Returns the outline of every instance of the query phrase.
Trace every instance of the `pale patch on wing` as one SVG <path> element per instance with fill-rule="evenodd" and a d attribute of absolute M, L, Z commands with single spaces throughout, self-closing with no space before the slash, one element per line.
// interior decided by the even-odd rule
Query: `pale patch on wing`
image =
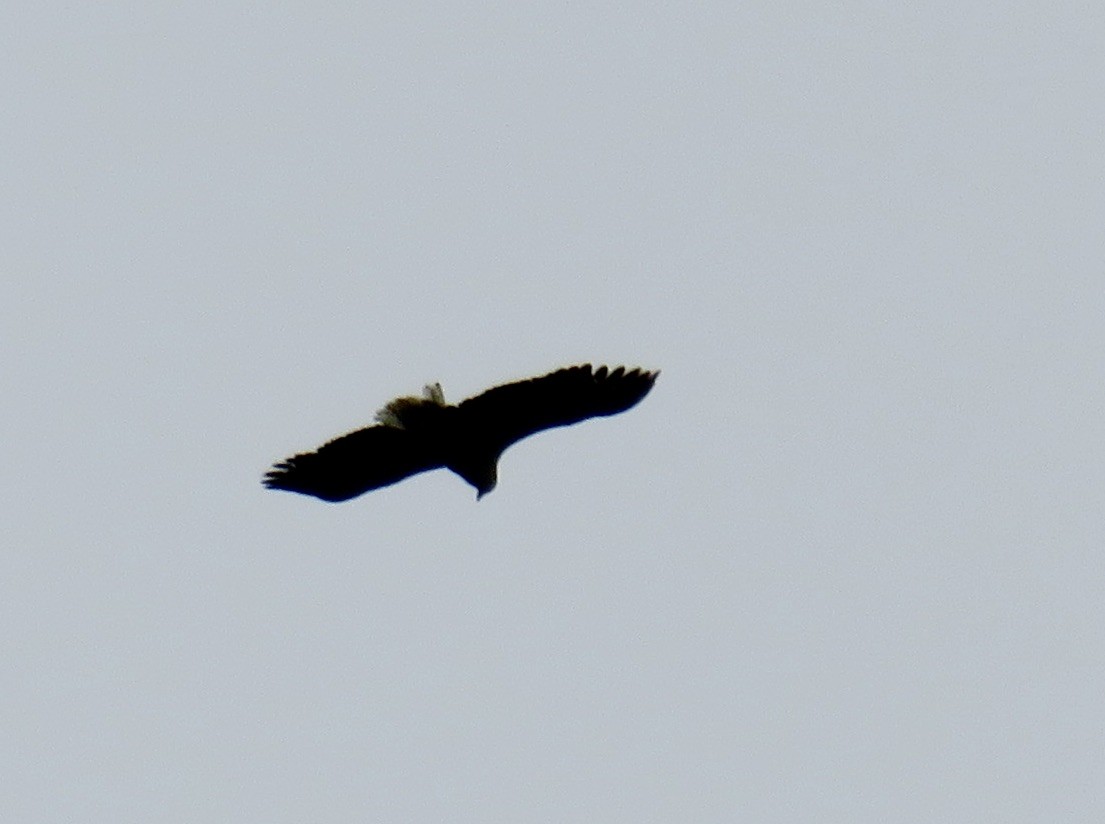
<path fill-rule="evenodd" d="M 419 399 L 411 398 L 400 398 L 392 401 L 377 411 L 374 417 L 377 422 L 385 426 L 399 429 L 403 429 L 404 427 L 399 416 L 398 408 L 401 401 L 416 401 Z"/>

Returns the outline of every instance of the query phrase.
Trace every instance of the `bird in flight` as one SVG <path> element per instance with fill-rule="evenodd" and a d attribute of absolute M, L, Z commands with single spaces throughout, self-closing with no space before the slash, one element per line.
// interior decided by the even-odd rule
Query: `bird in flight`
<path fill-rule="evenodd" d="M 312 452 L 298 454 L 275 464 L 263 479 L 266 487 L 311 495 L 326 501 L 341 502 L 422 472 L 440 468 L 448 468 L 477 489 L 477 500 L 496 487 L 498 458 L 511 444 L 543 430 L 573 424 L 590 418 L 617 414 L 635 406 L 650 390 L 660 372 L 586 365 L 564 368 L 543 376 L 497 386 L 455 405 L 446 403 L 439 383 L 426 386 L 422 397 L 402 397 L 391 401 L 375 414 L 376 424 L 336 438 Z"/>

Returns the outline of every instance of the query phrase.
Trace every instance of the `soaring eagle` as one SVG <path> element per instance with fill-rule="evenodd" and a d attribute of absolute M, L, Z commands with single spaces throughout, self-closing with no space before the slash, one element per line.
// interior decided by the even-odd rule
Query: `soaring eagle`
<path fill-rule="evenodd" d="M 274 465 L 264 478 L 265 487 L 311 495 L 330 502 L 344 501 L 427 470 L 448 468 L 477 489 L 477 500 L 494 488 L 497 481 L 497 462 L 506 447 L 541 430 L 573 424 L 594 417 L 614 415 L 635 406 L 650 390 L 659 372 L 601 366 L 595 369 L 589 364 L 559 370 L 544 376 L 497 386 L 453 406 L 446 403 L 439 383 L 425 386 L 423 397 L 401 397 L 390 402 L 375 414 L 376 424 L 334 439 L 313 452 L 298 454 Z"/>

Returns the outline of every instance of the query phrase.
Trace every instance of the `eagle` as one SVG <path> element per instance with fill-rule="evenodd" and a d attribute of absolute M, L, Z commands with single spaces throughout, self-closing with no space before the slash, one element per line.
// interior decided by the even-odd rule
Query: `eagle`
<path fill-rule="evenodd" d="M 497 486 L 497 460 L 510 445 L 537 432 L 626 411 L 641 401 L 650 390 L 660 372 L 620 366 L 613 369 L 588 364 L 563 368 L 540 377 L 499 385 L 455 405 L 446 403 L 439 383 L 425 386 L 422 397 L 401 397 L 391 401 L 375 414 L 375 424 L 329 441 L 315 451 L 298 454 L 274 464 L 263 479 L 265 487 L 310 495 L 329 502 L 345 501 L 419 473 L 440 468 L 449 469 L 477 489 L 477 501 Z"/>

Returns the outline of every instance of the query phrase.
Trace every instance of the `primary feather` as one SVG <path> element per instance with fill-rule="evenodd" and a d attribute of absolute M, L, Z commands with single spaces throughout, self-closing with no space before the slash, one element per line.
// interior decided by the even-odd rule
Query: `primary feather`
<path fill-rule="evenodd" d="M 540 377 L 497 386 L 454 406 L 445 403 L 439 383 L 427 386 L 422 398 L 406 397 L 393 400 L 377 413 L 378 425 L 360 429 L 329 442 L 313 452 L 299 454 L 278 463 L 265 475 L 264 486 L 306 494 L 330 501 L 343 501 L 430 469 L 449 468 L 475 487 L 480 498 L 497 483 L 497 460 L 504 450 L 517 441 L 546 429 L 574 424 L 589 418 L 616 414 L 634 406 L 649 392 L 659 372 L 601 366 L 595 370 L 590 364 L 562 369 Z"/>

